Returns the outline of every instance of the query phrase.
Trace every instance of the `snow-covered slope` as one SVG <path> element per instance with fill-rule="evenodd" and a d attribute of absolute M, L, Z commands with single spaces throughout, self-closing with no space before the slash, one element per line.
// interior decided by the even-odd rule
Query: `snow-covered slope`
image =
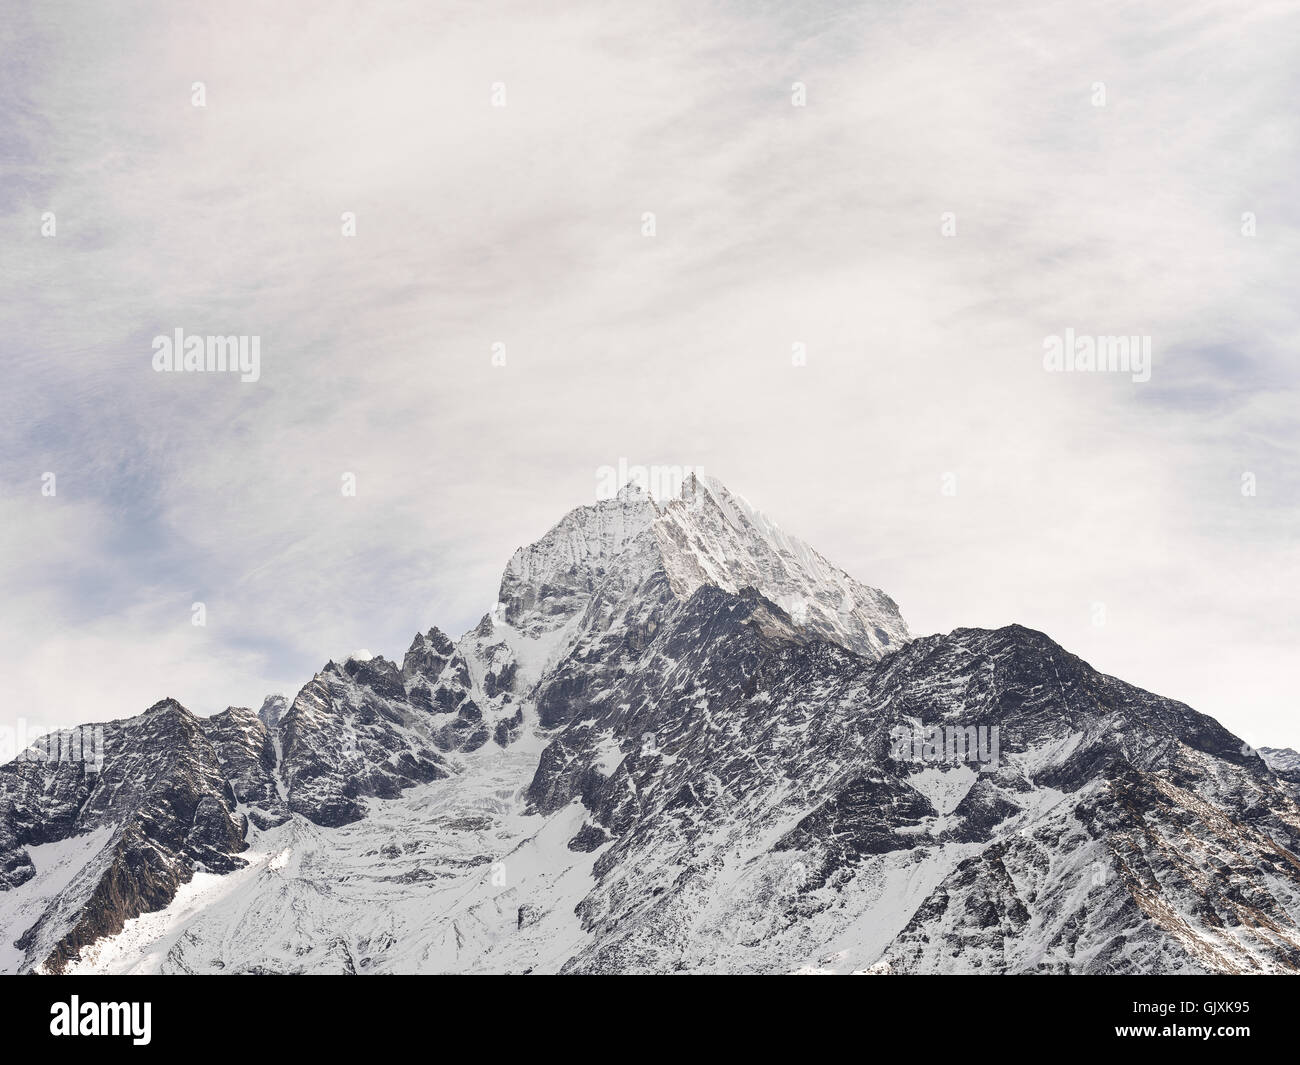
<path fill-rule="evenodd" d="M 616 497 L 572 510 L 537 543 L 518 549 L 508 563 L 501 582 L 499 600 L 504 608 L 504 620 L 531 639 L 563 627 L 584 609 L 609 573 L 616 568 L 627 547 L 652 526 L 659 515 L 653 500 L 639 488 L 631 484 L 620 490 Z"/>

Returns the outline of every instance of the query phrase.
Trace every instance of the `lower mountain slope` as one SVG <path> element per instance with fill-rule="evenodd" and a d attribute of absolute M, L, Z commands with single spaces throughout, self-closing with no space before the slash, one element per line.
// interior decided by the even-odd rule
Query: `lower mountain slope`
<path fill-rule="evenodd" d="M 679 498 L 659 503 L 634 486 L 571 513 L 508 562 L 493 608 L 458 641 L 433 628 L 416 636 L 399 664 L 380 656 L 329 663 L 296 694 L 198 719 L 172 699 L 103 727 L 94 761 L 61 736 L 0 769 L 0 971 L 343 972 L 763 972 L 1292 973 L 1300 966 L 1300 769 L 1294 751 L 1254 751 L 1208 716 L 1099 673 L 1040 633 L 1018 626 L 912 638 L 892 598 L 852 578 L 713 479 L 690 476 Z"/>
<path fill-rule="evenodd" d="M 660 609 L 653 631 L 618 654 L 580 644 L 557 670 L 580 691 L 565 722 L 543 729 L 526 699 L 517 741 L 443 750 L 410 737 L 437 732 L 376 714 L 348 750 L 314 746 L 315 758 L 368 765 L 351 797 L 361 816 L 332 825 L 294 806 L 306 776 L 289 772 L 294 710 L 281 723 L 282 764 L 263 780 L 266 753 L 248 712 L 231 712 L 248 739 L 235 753 L 227 721 L 218 743 L 191 725 L 187 777 L 201 778 L 236 830 L 247 812 L 246 839 L 173 836 L 168 861 L 202 871 L 165 906 L 96 941 L 7 928 L 41 948 L 24 953 L 24 966 L 98 971 L 237 972 L 1292 972 L 1300 962 L 1300 808 L 1266 762 L 1210 718 L 1097 672 L 1040 633 L 1017 626 L 920 638 L 875 662 L 802 631 L 780 607 L 748 588 L 734 594 L 706 585 Z M 400 683 L 386 662 L 369 682 L 360 668 L 312 713 L 352 723 L 373 685 Z M 83 800 L 52 799 L 68 828 L 106 826 Z M 81 889 L 61 896 L 59 914 L 81 902 L 83 922 L 95 909 Z M 179 707 L 136 718 L 184 722 Z M 972 737 L 973 748 L 948 750 L 955 735 Z"/>

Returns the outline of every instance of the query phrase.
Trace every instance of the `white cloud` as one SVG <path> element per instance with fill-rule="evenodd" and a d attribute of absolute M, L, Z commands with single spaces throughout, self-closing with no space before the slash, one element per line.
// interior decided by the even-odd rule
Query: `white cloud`
<path fill-rule="evenodd" d="M 349 4 L 189 9 L 149 4 L 71 19 L 14 19 L 4 51 L 19 58 L 0 84 L 21 106 L 7 109 L 2 330 L 11 383 L 3 403 L 4 472 L 15 522 L 26 527 L 68 507 L 59 530 L 24 540 L 4 581 L 10 674 L 24 703 L 126 715 L 169 693 L 206 711 L 300 683 L 326 659 L 361 644 L 395 656 L 431 622 L 457 632 L 490 608 L 508 554 L 595 492 L 595 469 L 619 460 L 703 465 L 865 580 L 887 588 L 918 632 L 1019 621 L 1041 628 L 1099 667 L 1213 713 L 1254 742 L 1300 744 L 1285 665 L 1300 629 L 1285 591 L 1296 586 L 1296 262 L 1295 12 L 1282 5 L 1197 4 L 1174 13 L 1122 2 L 1067 9 L 1022 3 L 1000 8 L 874 4 L 838 8 L 575 4 L 544 16 L 528 5 L 399 5 L 379 15 Z M 172 328 L 262 337 L 260 382 L 151 373 L 149 339 Z M 1042 338 L 1064 330 L 1153 336 L 1153 381 L 1042 373 Z M 195 598 L 210 604 L 205 643 L 186 630 Z M 39 472 L 60 470 L 58 502 L 39 497 Z M 88 647 L 98 677 L 59 667 Z M 41 211 L 57 211 L 58 238 L 39 236 Z M 1244 470 L 1259 474 L 1258 497 L 1239 494 Z M 193 81 L 206 82 L 207 108 L 189 106 Z M 356 212 L 357 237 L 340 236 L 341 212 Z M 790 106 L 792 82 L 807 84 L 808 107 Z M 808 366 L 790 366 L 791 343 L 807 344 Z M 1258 236 L 1240 235 L 1242 212 L 1257 214 Z M 507 107 L 490 106 L 492 83 L 506 83 Z M 942 213 L 956 214 L 957 236 L 940 236 Z M 639 234 L 644 211 L 656 213 L 656 237 Z M 939 494 L 943 474 L 956 474 L 957 496 Z"/>

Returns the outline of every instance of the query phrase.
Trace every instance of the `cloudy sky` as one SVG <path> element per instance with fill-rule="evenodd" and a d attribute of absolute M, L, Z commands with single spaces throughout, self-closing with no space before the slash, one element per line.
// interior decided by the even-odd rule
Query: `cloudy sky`
<path fill-rule="evenodd" d="M 136 713 L 169 694 L 202 714 L 297 688 L 328 659 L 362 647 L 400 657 L 415 631 L 436 624 L 457 636 L 490 608 L 508 554 L 597 493 L 597 469 L 625 461 L 702 466 L 862 580 L 888 590 L 917 634 L 1018 621 L 1043 630 L 1099 668 L 1213 714 L 1252 743 L 1300 746 L 1297 664 L 1300 513 L 1298 355 L 1300 11 L 1294 3 L 799 3 L 312 3 L 8 4 L 0 28 L 0 665 L 5 676 L 0 724 L 63 725 Z M 153 372 L 153 337 L 186 333 L 260 336 L 261 377 Z M 1151 337 L 1152 375 L 1046 372 L 1044 339 L 1065 333 Z"/>

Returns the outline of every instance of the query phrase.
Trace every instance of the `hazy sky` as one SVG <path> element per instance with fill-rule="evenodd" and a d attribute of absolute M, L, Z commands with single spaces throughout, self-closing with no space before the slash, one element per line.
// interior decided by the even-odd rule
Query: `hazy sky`
<path fill-rule="evenodd" d="M 52 725 L 134 714 L 167 694 L 204 713 L 297 689 L 328 659 L 361 647 L 400 658 L 415 631 L 436 624 L 457 636 L 491 607 L 506 558 L 597 492 L 597 468 L 619 462 L 700 465 L 859 578 L 892 594 L 916 634 L 1017 621 L 1042 630 L 1099 668 L 1213 714 L 1252 743 L 1300 746 L 1298 711 L 1300 224 L 1300 10 L 1295 3 L 438 4 L 30 4 L 4 0 L 0 29 L 0 554 L 0 724 Z M 260 336 L 260 376 L 154 372 L 152 339 L 185 332 Z M 1044 339 L 1065 333 L 1151 337 L 1151 375 L 1046 372 Z"/>

